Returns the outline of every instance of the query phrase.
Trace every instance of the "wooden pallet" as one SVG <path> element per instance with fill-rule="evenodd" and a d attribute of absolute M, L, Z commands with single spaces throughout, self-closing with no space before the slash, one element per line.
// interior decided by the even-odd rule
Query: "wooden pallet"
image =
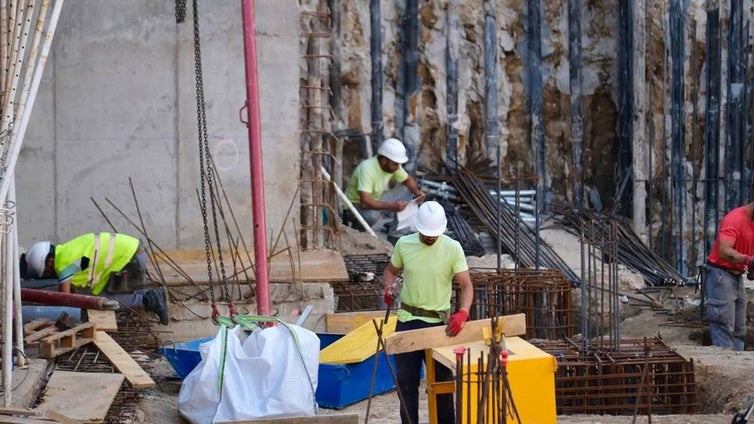
<path fill-rule="evenodd" d="M 55 322 L 49 319 L 38 319 L 31 321 L 24 325 L 24 342 L 28 344 L 37 343 L 43 338 L 56 333 L 59 331 L 55 325 Z"/>
<path fill-rule="evenodd" d="M 38 319 L 30 322 L 24 325 L 25 343 L 39 343 L 39 357 L 44 358 L 53 358 L 59 355 L 82 346 L 95 340 L 96 336 L 96 324 L 88 322 L 77 325 L 67 330 L 61 331 L 55 326 L 55 322 L 48 319 Z"/>

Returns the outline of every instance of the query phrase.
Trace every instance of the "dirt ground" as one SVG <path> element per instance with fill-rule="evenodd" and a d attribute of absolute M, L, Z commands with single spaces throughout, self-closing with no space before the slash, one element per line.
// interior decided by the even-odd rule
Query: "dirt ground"
<path fill-rule="evenodd" d="M 622 304 L 620 332 L 620 337 L 631 338 L 659 336 L 682 356 L 694 361 L 700 415 L 638 416 L 635 420 L 630 416 L 596 416 L 582 415 L 558 416 L 558 423 L 663 423 L 670 424 L 693 423 L 730 423 L 734 414 L 749 405 L 748 396 L 754 396 L 754 351 L 737 352 L 710 346 L 703 346 L 704 326 L 699 322 L 697 302 L 698 296 L 693 287 L 675 287 L 653 308 L 644 304 L 629 302 Z M 140 411 L 138 422 L 159 424 L 184 422 L 177 413 L 176 402 L 180 384 L 168 363 L 158 355 L 149 372 L 158 384 L 155 388 L 143 391 L 138 407 Z M 391 424 L 399 422 L 398 401 L 396 392 L 392 391 L 337 410 L 320 408 L 319 415 L 357 414 L 360 422 L 378 424 Z M 379 240 L 346 228 L 343 237 L 343 254 L 365 254 L 390 253 L 392 246 L 384 240 Z M 548 241 L 558 250 L 565 249 L 564 259 L 575 250 L 567 235 L 550 236 L 557 239 Z M 474 267 L 496 266 L 497 258 L 494 254 L 480 258 L 469 258 L 469 266 Z M 421 391 L 420 423 L 428 423 L 426 395 Z M 750 316 L 754 309 L 754 303 L 749 302 Z M 752 296 L 753 290 L 749 287 L 748 293 Z"/>

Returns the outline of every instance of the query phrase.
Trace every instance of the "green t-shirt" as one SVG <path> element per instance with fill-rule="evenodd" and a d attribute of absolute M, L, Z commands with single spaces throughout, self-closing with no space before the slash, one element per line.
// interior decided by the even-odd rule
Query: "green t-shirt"
<path fill-rule="evenodd" d="M 347 187 L 345 193 L 348 199 L 357 206 L 360 201 L 360 197 L 359 192 L 363 191 L 370 193 L 372 199 L 379 200 L 389 183 L 391 179 L 399 183 L 403 183 L 408 178 L 408 174 L 401 165 L 393 174 L 383 171 L 379 164 L 377 156 L 374 156 L 361 162 L 354 171 L 350 179 Z"/>
<path fill-rule="evenodd" d="M 452 292 L 452 280 L 455 274 L 468 270 L 467 262 L 460 243 L 445 235 L 441 235 L 433 245 L 427 246 L 420 241 L 418 232 L 400 238 L 395 245 L 391 259 L 391 263 L 398 268 L 403 268 L 403 285 L 400 296 L 401 302 L 430 311 L 445 311 L 450 309 L 450 300 Z M 412 319 L 419 319 L 432 323 L 441 322 L 439 318 L 419 317 L 414 317 L 408 312 L 401 309 L 397 312 L 399 321 L 406 321 Z"/>

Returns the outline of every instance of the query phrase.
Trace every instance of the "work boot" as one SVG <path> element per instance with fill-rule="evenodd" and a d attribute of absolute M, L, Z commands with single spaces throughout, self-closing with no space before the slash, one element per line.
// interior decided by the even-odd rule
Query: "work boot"
<path fill-rule="evenodd" d="M 167 302 L 166 291 L 164 287 L 160 287 L 147 291 L 144 295 L 143 299 L 144 309 L 153 312 L 158 315 L 161 325 L 169 325 L 169 316 Z"/>

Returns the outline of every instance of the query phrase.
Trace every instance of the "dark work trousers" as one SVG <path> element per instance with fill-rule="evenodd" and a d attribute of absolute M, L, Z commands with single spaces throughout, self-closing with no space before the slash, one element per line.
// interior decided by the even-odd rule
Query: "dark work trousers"
<path fill-rule="evenodd" d="M 747 300 L 742 276 L 736 276 L 725 270 L 717 267 L 709 266 L 706 276 L 705 285 L 705 307 L 706 317 L 709 323 L 712 345 L 731 348 L 740 351 L 744 350 L 744 344 L 746 333 L 746 304 Z"/>
<path fill-rule="evenodd" d="M 419 404 L 418 397 L 422 366 L 425 361 L 425 350 L 395 354 L 395 362 L 397 370 L 397 377 L 400 390 L 410 417 L 405 416 L 401 407 L 401 424 L 418 424 L 418 412 Z M 438 424 L 455 424 L 453 394 L 443 394 L 437 396 L 437 402 Z M 444 323 L 427 323 L 421 320 L 413 320 L 405 322 L 396 322 L 396 332 L 439 326 L 444 326 Z M 435 362 L 436 381 L 453 381 L 452 371 L 440 364 Z"/>

